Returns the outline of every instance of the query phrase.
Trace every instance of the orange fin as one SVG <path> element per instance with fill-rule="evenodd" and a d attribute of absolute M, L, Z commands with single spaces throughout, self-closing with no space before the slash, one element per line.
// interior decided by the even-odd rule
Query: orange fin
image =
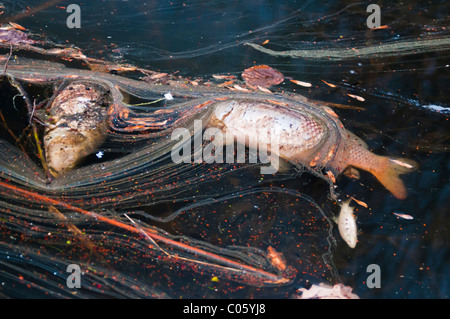
<path fill-rule="evenodd" d="M 389 158 L 387 157 L 383 159 L 384 165 L 380 165 L 380 168 L 372 172 L 375 176 L 385 187 L 388 190 L 398 199 L 405 199 L 407 196 L 407 191 L 402 180 L 400 179 L 399 175 L 411 172 L 417 169 L 418 167 L 417 163 L 411 160 L 402 158 Z"/>

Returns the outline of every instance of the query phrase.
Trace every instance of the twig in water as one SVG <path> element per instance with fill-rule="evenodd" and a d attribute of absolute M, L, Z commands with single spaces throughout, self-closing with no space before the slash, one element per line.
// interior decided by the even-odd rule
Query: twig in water
<path fill-rule="evenodd" d="M 12 43 L 10 40 L 10 50 L 9 55 L 4 66 L 3 74 L 6 74 L 8 63 L 12 55 Z"/>

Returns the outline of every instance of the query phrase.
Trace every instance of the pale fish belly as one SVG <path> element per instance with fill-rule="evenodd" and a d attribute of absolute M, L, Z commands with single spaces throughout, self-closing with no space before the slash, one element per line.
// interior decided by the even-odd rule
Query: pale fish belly
<path fill-rule="evenodd" d="M 55 93 L 54 97 L 49 103 L 47 109 L 48 116 L 44 136 L 44 146 L 46 159 L 51 175 L 56 177 L 70 170 L 80 163 L 85 157 L 95 151 L 105 139 L 108 128 L 107 122 L 108 110 L 108 106 L 112 104 L 112 99 L 108 89 L 99 84 L 85 81 L 76 82 L 70 83 L 61 90 Z"/>
<path fill-rule="evenodd" d="M 321 122 L 312 115 L 305 112 L 299 112 L 262 101 L 254 100 L 227 100 L 217 104 L 211 121 L 212 125 L 220 128 L 228 134 L 232 134 L 238 139 L 247 138 L 246 145 L 250 147 L 259 148 L 267 146 L 271 152 L 276 152 L 283 158 L 292 161 L 300 161 L 305 160 L 313 154 L 320 145 L 327 133 L 327 129 Z"/>

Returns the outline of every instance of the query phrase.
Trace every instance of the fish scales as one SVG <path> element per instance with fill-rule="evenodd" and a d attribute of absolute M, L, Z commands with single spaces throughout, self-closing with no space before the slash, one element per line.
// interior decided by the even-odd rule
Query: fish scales
<path fill-rule="evenodd" d="M 362 169 L 372 173 L 396 198 L 403 199 L 408 195 L 406 189 L 399 175 L 412 171 L 417 167 L 413 161 L 406 159 L 400 159 L 394 160 L 388 157 L 377 155 L 368 150 L 365 143 L 352 133 L 347 131 L 337 117 L 325 107 L 307 104 L 303 101 L 294 99 L 283 99 L 283 102 L 264 99 L 241 99 L 231 98 L 217 103 L 209 125 L 219 128 L 226 133 L 236 137 L 243 136 L 247 137 L 246 145 L 252 147 L 258 147 L 258 145 L 266 145 L 279 156 L 295 164 L 301 165 L 315 171 L 328 170 L 325 177 L 335 183 L 335 177 L 344 171 L 348 166 Z M 270 145 L 274 141 L 278 142 L 274 145 Z"/>
<path fill-rule="evenodd" d="M 46 160 L 51 174 L 56 177 L 80 164 L 83 159 L 90 154 L 96 151 L 105 138 L 108 127 L 107 120 L 108 106 L 112 104 L 112 100 L 109 94 L 109 89 L 96 82 L 91 82 L 84 81 L 80 82 L 73 82 L 60 89 L 49 102 L 47 108 L 48 121 L 44 134 L 44 147 L 46 155 Z"/>

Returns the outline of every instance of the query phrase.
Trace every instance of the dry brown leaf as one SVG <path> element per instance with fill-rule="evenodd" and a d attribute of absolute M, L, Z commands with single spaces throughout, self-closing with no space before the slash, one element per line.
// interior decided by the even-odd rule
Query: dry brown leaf
<path fill-rule="evenodd" d="M 276 85 L 283 82 L 284 78 L 283 74 L 276 70 L 266 65 L 259 65 L 243 70 L 242 77 L 246 82 L 249 85 L 258 87 L 259 86 L 267 88 L 271 86 Z"/>

